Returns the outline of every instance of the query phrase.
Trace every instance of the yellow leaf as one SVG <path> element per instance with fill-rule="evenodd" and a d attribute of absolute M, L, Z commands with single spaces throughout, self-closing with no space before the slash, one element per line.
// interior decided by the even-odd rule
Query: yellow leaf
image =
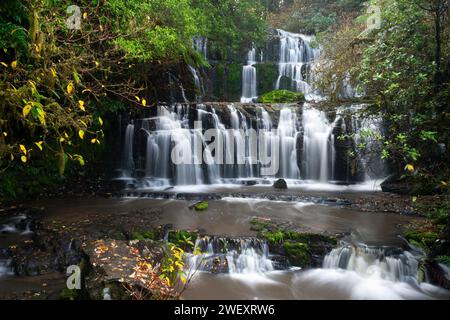
<path fill-rule="evenodd" d="M 23 109 L 22 114 L 23 112 L 23 117 L 27 117 L 30 112 L 32 107 L 30 106 L 32 105 L 27 104 Z"/>
<path fill-rule="evenodd" d="M 14 155 L 12 154 L 10 154 L 10 160 L 13 161 L 14 159 Z"/>
<path fill-rule="evenodd" d="M 25 156 L 21 156 L 21 161 L 24 163 L 28 162 L 27 161 L 27 157 Z"/>
<path fill-rule="evenodd" d="M 26 155 L 27 154 L 27 150 L 25 146 L 21 144 L 20 143 L 19 147 L 23 154 Z"/>
<path fill-rule="evenodd" d="M 17 66 L 17 60 L 16 60 L 12 62 L 11 61 L 11 66 L 14 70 Z"/>
<path fill-rule="evenodd" d="M 59 140 L 59 142 L 64 142 L 65 140 L 65 139 L 61 137 Z"/>
<path fill-rule="evenodd" d="M 65 132 L 64 131 L 64 135 L 67 140 L 69 137 L 67 133 Z"/>
<path fill-rule="evenodd" d="M 85 132 L 83 130 L 79 130 L 79 132 L 78 133 L 80 138 L 83 139 L 84 139 Z"/>
<path fill-rule="evenodd" d="M 37 109 L 38 114 L 38 118 L 41 124 L 44 125 L 46 124 L 45 117 L 45 113 L 43 109 L 39 107 Z"/>
<path fill-rule="evenodd" d="M 145 108 L 146 104 L 146 100 L 144 99 L 142 99 L 142 104 Z"/>
<path fill-rule="evenodd" d="M 8 65 L 4 62 L 0 62 L 0 64 L 4 66 L 4 67 L 8 67 Z"/>
<path fill-rule="evenodd" d="M 447 186 L 448 185 L 445 181 L 441 181 L 441 183 L 443 186 Z"/>
<path fill-rule="evenodd" d="M 414 172 L 415 170 L 414 166 L 411 164 L 407 164 L 405 167 L 405 169 L 409 171 L 410 172 Z"/>
<path fill-rule="evenodd" d="M 43 141 L 38 141 L 40 142 L 35 142 L 35 144 L 42 152 L 43 148 L 42 147 Z"/>
<path fill-rule="evenodd" d="M 84 166 L 85 164 L 84 158 L 80 155 L 76 155 L 78 154 L 74 155 L 74 159 L 78 161 L 81 166 Z"/>
<path fill-rule="evenodd" d="M 91 140 L 91 143 L 94 144 L 97 142 L 97 139 L 95 138 Z"/>
<path fill-rule="evenodd" d="M 98 117 L 98 120 L 101 126 L 103 126 L 103 121 L 101 117 Z"/>
<path fill-rule="evenodd" d="M 67 92 L 70 96 L 72 94 L 74 90 L 74 86 L 72 82 L 69 82 L 68 86 L 67 84 Z"/>
<path fill-rule="evenodd" d="M 51 71 L 54 78 L 56 78 L 57 74 L 55 69 L 53 68 L 51 68 Z"/>
<path fill-rule="evenodd" d="M 85 111 L 85 107 L 84 106 L 85 102 L 81 100 L 78 101 L 79 105 L 79 108 L 83 111 Z"/>
<path fill-rule="evenodd" d="M 139 102 L 140 102 L 140 98 L 137 96 L 135 96 L 136 100 Z"/>
<path fill-rule="evenodd" d="M 84 12 L 83 15 L 83 19 L 87 19 L 88 14 L 86 13 L 88 12 Z"/>
<path fill-rule="evenodd" d="M 97 67 L 99 66 L 99 62 L 95 61 L 96 68 Z"/>
<path fill-rule="evenodd" d="M 6 138 L 8 134 L 7 133 L 7 132 L 3 132 L 3 134 Z"/>

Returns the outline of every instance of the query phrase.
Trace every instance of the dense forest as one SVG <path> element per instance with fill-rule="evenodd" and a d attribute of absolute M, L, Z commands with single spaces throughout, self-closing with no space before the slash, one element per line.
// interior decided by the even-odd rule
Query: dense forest
<path fill-rule="evenodd" d="M 383 135 L 367 130 L 357 147 L 362 152 L 372 152 L 365 140 L 374 139 L 382 145 L 380 157 L 387 162 L 391 173 L 386 184 L 386 190 L 403 194 L 411 199 L 413 207 L 430 222 L 409 232 L 408 239 L 424 249 L 431 256 L 449 263 L 450 220 L 450 205 L 448 196 L 450 191 L 450 1 L 443 0 L 120 0 L 1 0 L 0 8 L 0 206 L 55 195 L 82 193 L 95 193 L 107 185 L 113 171 L 114 132 L 118 117 L 133 113 L 144 113 L 169 100 L 171 88 L 178 90 L 191 65 L 206 75 L 211 70 L 228 79 L 227 90 L 241 90 L 241 80 L 233 80 L 233 67 L 239 77 L 243 58 L 250 47 L 262 48 L 270 39 L 270 30 L 279 29 L 313 36 L 312 46 L 322 51 L 314 85 L 328 98 L 318 104 L 318 108 L 329 110 L 340 103 L 363 103 L 368 105 L 363 116 L 380 115 L 387 127 Z M 350 98 L 340 96 L 343 83 L 350 84 L 356 93 Z M 223 92 L 217 91 L 209 100 L 222 100 Z M 353 138 L 349 133 L 337 137 L 343 141 Z M 207 53 L 202 49 L 207 41 Z"/>

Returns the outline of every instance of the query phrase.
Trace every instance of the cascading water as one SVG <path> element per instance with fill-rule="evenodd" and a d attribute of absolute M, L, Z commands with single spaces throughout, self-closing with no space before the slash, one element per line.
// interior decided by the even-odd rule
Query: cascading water
<path fill-rule="evenodd" d="M 310 97 L 313 93 L 311 86 L 311 75 L 312 65 L 318 58 L 320 53 L 319 49 L 312 48 L 310 44 L 311 40 L 311 37 L 299 34 L 292 33 L 281 30 L 277 30 L 280 41 L 279 75 L 275 87 L 277 89 L 286 89 L 304 93 L 306 97 Z M 284 83 L 283 78 L 289 79 L 289 83 Z"/>
<path fill-rule="evenodd" d="M 199 270 L 219 272 L 226 272 L 231 275 L 240 274 L 263 274 L 275 270 L 274 262 L 270 258 L 268 246 L 264 241 L 253 238 L 245 238 L 229 239 L 217 237 L 205 237 L 196 239 L 194 251 L 199 251 L 203 254 L 189 256 L 189 265 L 191 270 Z"/>
<path fill-rule="evenodd" d="M 256 64 L 256 49 L 252 48 L 248 53 L 247 58 L 247 65 L 243 66 L 242 77 L 242 92 L 241 103 L 249 103 L 258 98 L 257 91 L 257 78 L 256 69 L 254 65 Z"/>
<path fill-rule="evenodd" d="M 341 269 L 355 272 L 362 276 L 383 279 L 395 282 L 405 282 L 415 285 L 418 281 L 418 268 L 419 264 L 416 258 L 410 252 L 392 248 L 369 247 L 364 245 L 353 245 L 344 243 L 339 247 L 333 250 L 325 257 L 323 265 L 324 269 Z"/>
<path fill-rule="evenodd" d="M 188 68 L 192 75 L 194 79 L 194 83 L 196 92 L 195 93 L 196 101 L 201 101 L 202 98 L 205 93 L 205 91 L 201 80 L 198 71 L 193 66 L 189 65 L 188 64 Z"/>
<path fill-rule="evenodd" d="M 303 150 L 304 178 L 308 180 L 314 180 L 324 182 L 326 182 L 333 179 L 334 149 L 334 138 L 332 134 L 334 124 L 330 124 L 324 112 L 311 108 L 306 107 L 303 112 L 304 146 Z"/>
<path fill-rule="evenodd" d="M 354 143 L 346 147 L 344 151 L 339 147 L 340 153 L 357 152 L 362 166 L 358 170 L 366 170 L 366 181 L 384 177 L 386 173 L 379 159 L 379 154 L 359 152 L 354 146 L 361 144 L 366 131 L 370 130 L 374 135 L 381 135 L 381 124 L 378 120 L 358 119 L 352 116 L 349 122 L 344 109 L 340 110 L 331 118 L 324 112 L 317 110 L 307 103 L 301 109 L 294 106 L 280 106 L 274 110 L 262 105 L 255 105 L 252 116 L 239 104 L 216 105 L 211 104 L 159 106 L 156 117 L 137 120 L 127 126 L 124 138 L 121 178 L 126 178 L 140 187 L 205 184 L 233 183 L 244 179 L 281 178 L 309 182 L 330 182 L 338 180 L 339 170 L 348 166 L 341 163 L 347 159 L 336 158 L 338 138 L 334 133 L 337 128 L 346 133 L 353 133 Z M 218 138 L 205 139 L 206 129 L 216 129 Z M 378 141 L 365 138 L 366 148 L 372 150 L 378 145 Z M 269 165 L 279 169 L 267 174 L 260 169 Z M 178 163 L 172 161 L 173 152 L 185 160 Z M 201 122 L 201 128 L 194 128 L 193 121 Z M 143 136 L 146 141 L 144 151 L 140 142 Z M 221 161 L 217 161 L 218 154 L 222 155 Z M 178 146 L 174 152 L 174 145 Z M 377 171 L 369 169 L 375 167 Z"/>

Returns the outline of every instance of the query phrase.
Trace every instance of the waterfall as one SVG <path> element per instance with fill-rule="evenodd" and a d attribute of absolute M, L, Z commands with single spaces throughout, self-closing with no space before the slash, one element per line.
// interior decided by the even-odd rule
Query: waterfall
<path fill-rule="evenodd" d="M 418 283 L 418 261 L 410 252 L 392 248 L 369 247 L 365 245 L 353 245 L 344 243 L 339 247 L 333 250 L 324 258 L 323 267 L 326 269 L 342 269 L 355 272 L 362 276 L 388 280 L 395 282 L 405 282 L 413 285 Z"/>
<path fill-rule="evenodd" d="M 304 144 L 303 155 L 303 161 L 305 169 L 304 174 L 304 178 L 308 180 L 313 180 L 325 182 L 333 179 L 332 170 L 334 159 L 334 138 L 332 134 L 334 123 L 329 123 L 324 112 L 311 108 L 305 106 L 303 113 Z"/>
<path fill-rule="evenodd" d="M 278 134 L 280 141 L 280 177 L 292 179 L 300 179 L 300 172 L 297 163 L 297 137 L 298 133 L 297 124 L 296 114 L 289 108 L 285 108 L 280 111 L 280 118 L 278 128 Z"/>
<path fill-rule="evenodd" d="M 256 69 L 254 66 L 256 63 L 256 49 L 252 48 L 247 55 L 247 65 L 243 66 L 242 79 L 242 92 L 241 103 L 249 103 L 256 99 L 257 99 L 257 80 Z"/>
<path fill-rule="evenodd" d="M 279 64 L 279 74 L 275 88 L 278 89 L 287 89 L 293 91 L 304 93 L 307 97 L 312 95 L 313 91 L 311 87 L 311 75 L 312 65 L 318 57 L 320 50 L 311 48 L 311 37 L 299 34 L 292 33 L 281 30 L 277 30 L 280 41 Z M 290 80 L 290 84 L 281 83 L 284 77 Z"/>
<path fill-rule="evenodd" d="M 194 251 L 199 251 L 203 253 L 199 255 L 188 255 L 190 270 L 198 270 L 221 272 L 226 272 L 231 275 L 248 274 L 263 274 L 275 270 L 274 264 L 270 258 L 269 251 L 267 243 L 261 240 L 253 238 L 243 238 L 231 239 L 216 237 L 205 237 L 196 239 Z"/>
<path fill-rule="evenodd" d="M 125 135 L 123 153 L 122 175 L 125 177 L 132 177 L 133 172 L 134 168 L 133 149 L 134 137 L 134 132 L 135 128 L 133 123 L 127 125 Z"/>
<path fill-rule="evenodd" d="M 383 135 L 381 121 L 375 118 L 362 118 L 353 113 L 364 106 L 341 107 L 336 113 L 327 114 L 314 108 L 308 102 L 301 108 L 292 105 L 273 107 L 255 105 L 248 109 L 246 104 L 232 104 L 178 104 L 170 106 L 164 105 L 157 106 L 157 116 L 149 118 L 136 119 L 126 127 L 121 167 L 122 177 L 128 178 L 135 187 L 157 187 L 183 185 L 231 183 L 248 184 L 266 183 L 266 179 L 283 178 L 302 183 L 309 182 L 333 183 L 336 181 L 350 183 L 378 179 L 386 175 L 385 167 L 379 156 L 382 147 L 376 137 Z M 344 179 L 353 164 L 346 155 L 350 152 L 355 153 L 358 164 L 357 172 Z M 338 138 L 341 133 L 352 135 L 353 142 L 343 144 Z M 364 142 L 367 153 L 355 147 Z M 213 136 L 207 136 L 209 129 L 215 129 Z M 173 154 L 179 156 L 179 161 L 173 162 Z M 273 171 L 263 170 L 272 167 Z M 192 124 L 200 124 L 198 128 Z"/>
<path fill-rule="evenodd" d="M 203 58 L 207 61 L 208 49 L 208 39 L 202 36 L 195 36 L 197 37 L 193 37 L 193 49 L 202 54 Z"/>
<path fill-rule="evenodd" d="M 188 64 L 188 68 L 192 75 L 194 79 L 195 91 L 196 91 L 195 94 L 196 101 L 201 101 L 202 96 L 204 95 L 205 91 L 198 72 L 193 66 L 189 65 Z"/>

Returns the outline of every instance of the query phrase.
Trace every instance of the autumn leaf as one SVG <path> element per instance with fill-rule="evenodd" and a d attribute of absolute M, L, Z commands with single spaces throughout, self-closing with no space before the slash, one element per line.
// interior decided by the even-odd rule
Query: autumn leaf
<path fill-rule="evenodd" d="M 42 143 L 43 145 L 43 141 L 38 141 L 40 142 L 35 142 L 35 145 L 42 151 L 43 150 Z"/>
<path fill-rule="evenodd" d="M 79 100 L 78 103 L 79 104 L 79 108 L 83 111 L 85 111 L 85 106 L 84 108 L 85 102 L 81 100 Z"/>
<path fill-rule="evenodd" d="M 26 118 L 30 112 L 32 107 L 30 106 L 32 105 L 27 104 L 23 109 L 22 111 L 24 119 L 25 118 Z"/>
<path fill-rule="evenodd" d="M 140 98 L 137 96 L 135 96 L 136 100 L 139 102 L 140 102 Z"/>
<path fill-rule="evenodd" d="M 98 120 L 101 126 L 103 126 L 103 121 L 101 117 L 98 117 Z"/>
<path fill-rule="evenodd" d="M 56 70 L 53 68 L 51 68 L 51 72 L 53 77 L 56 78 L 57 76 Z"/>
<path fill-rule="evenodd" d="M 0 64 L 7 68 L 9 66 L 4 62 L 0 62 Z"/>
<path fill-rule="evenodd" d="M 27 161 L 27 157 L 23 155 L 22 157 L 21 155 L 21 161 L 24 163 L 28 162 Z"/>
<path fill-rule="evenodd" d="M 84 130 L 80 130 L 79 129 L 78 134 L 81 139 L 84 139 L 85 134 Z"/>
<path fill-rule="evenodd" d="M 142 104 L 145 108 L 146 104 L 146 100 L 144 99 L 142 99 Z"/>
<path fill-rule="evenodd" d="M 15 69 L 17 66 L 17 60 L 16 60 L 12 62 L 11 61 L 11 65 L 12 69 Z"/>
<path fill-rule="evenodd" d="M 23 154 L 26 155 L 27 154 L 27 150 L 25 146 L 21 144 L 20 143 L 19 147 Z"/>
<path fill-rule="evenodd" d="M 71 95 L 72 95 L 72 94 L 74 90 L 74 86 L 72 82 L 68 82 L 70 83 L 68 84 L 66 89 L 68 94 Z"/>
<path fill-rule="evenodd" d="M 408 164 L 405 166 L 405 170 L 409 171 L 410 172 L 414 172 L 415 170 L 414 166 L 412 164 Z"/>

